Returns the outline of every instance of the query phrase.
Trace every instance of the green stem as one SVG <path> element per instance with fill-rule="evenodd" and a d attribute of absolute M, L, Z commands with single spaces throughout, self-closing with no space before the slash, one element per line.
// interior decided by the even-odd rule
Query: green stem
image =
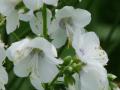
<path fill-rule="evenodd" d="M 17 34 L 13 32 L 12 34 L 16 39 L 17 40 L 19 41 L 21 39 L 16 35 Z"/>
<path fill-rule="evenodd" d="M 43 35 L 47 40 L 48 35 L 47 24 L 47 8 L 45 4 L 44 3 L 42 12 L 43 22 Z"/>

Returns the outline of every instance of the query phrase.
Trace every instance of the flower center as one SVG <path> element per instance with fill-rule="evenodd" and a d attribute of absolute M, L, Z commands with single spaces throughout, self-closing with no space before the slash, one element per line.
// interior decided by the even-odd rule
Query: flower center
<path fill-rule="evenodd" d="M 43 56 L 43 50 L 42 50 L 38 48 L 33 48 L 32 52 L 31 53 L 35 54 L 36 53 L 41 56 Z"/>
<path fill-rule="evenodd" d="M 64 17 L 66 18 L 62 18 L 59 23 L 59 25 L 62 29 L 66 29 L 67 27 L 66 28 L 67 25 L 72 26 L 73 24 L 72 18 L 70 17 Z"/>

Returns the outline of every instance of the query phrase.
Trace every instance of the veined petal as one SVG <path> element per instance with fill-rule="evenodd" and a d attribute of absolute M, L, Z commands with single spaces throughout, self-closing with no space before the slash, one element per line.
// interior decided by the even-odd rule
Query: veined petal
<path fill-rule="evenodd" d="M 83 66 L 83 69 L 80 73 L 80 83 L 81 89 L 79 90 L 108 90 L 109 84 L 108 85 L 107 73 L 105 69 L 104 70 L 104 66 L 103 68 L 99 63 L 91 63 L 87 64 L 84 68 Z"/>
<path fill-rule="evenodd" d="M 58 73 L 59 72 L 56 65 L 58 65 L 54 62 L 52 62 L 54 61 L 50 59 L 52 58 L 50 58 L 45 55 L 41 56 L 37 56 L 39 57 L 39 60 L 37 64 L 36 62 L 37 66 L 37 69 L 39 70 L 35 70 L 31 73 L 35 74 L 38 79 L 43 83 L 51 82 L 53 79 Z M 55 62 L 60 62 L 56 60 L 58 59 L 53 59 L 57 61 Z M 37 71 L 39 72 L 36 72 Z"/>
<path fill-rule="evenodd" d="M 42 83 L 46 83 L 51 81 L 55 76 L 58 72 L 58 70 L 56 66 L 57 65 L 61 63 L 60 61 L 54 58 L 46 56 L 45 54 L 36 54 L 36 60 L 34 57 L 35 61 L 34 59 L 33 64 L 34 62 L 33 66 L 33 70 L 30 76 L 31 83 L 32 83 L 35 88 L 39 90 L 43 90 Z"/>
<path fill-rule="evenodd" d="M 7 34 L 9 34 L 16 30 L 17 27 L 19 27 L 19 16 L 17 11 L 15 10 L 14 10 L 6 17 L 7 23 L 6 24 Z"/>
<path fill-rule="evenodd" d="M 43 1 L 41 0 L 28 0 L 30 1 L 26 0 L 23 0 L 23 1 L 27 8 L 28 8 L 34 11 L 35 10 L 36 10 L 42 7 L 43 3 Z"/>
<path fill-rule="evenodd" d="M 55 47 L 49 42 L 45 39 L 41 37 L 38 37 L 32 40 L 31 41 L 29 45 L 27 46 L 34 48 L 38 48 L 44 52 L 45 54 L 50 56 L 57 57 L 57 52 Z"/>

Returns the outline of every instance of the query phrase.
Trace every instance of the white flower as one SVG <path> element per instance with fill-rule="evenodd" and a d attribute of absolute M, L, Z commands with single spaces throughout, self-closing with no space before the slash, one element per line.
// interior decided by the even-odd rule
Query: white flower
<path fill-rule="evenodd" d="M 8 80 L 8 76 L 7 73 L 5 69 L 2 65 L 2 63 L 6 56 L 6 54 L 5 50 L 3 46 L 3 43 L 0 42 L 0 90 L 5 90 L 5 89 L 4 85 L 7 84 Z"/>
<path fill-rule="evenodd" d="M 16 4 L 20 2 L 17 2 L 20 1 L 20 0 L 17 1 L 18 0 L 16 0 L 16 2 L 14 0 L 14 2 L 11 0 L 0 0 L 0 13 L 5 16 L 6 16 L 6 29 L 8 34 L 9 34 L 14 31 L 15 31 L 15 29 L 19 26 L 19 22 L 18 13 L 16 9 L 15 8 Z"/>
<path fill-rule="evenodd" d="M 20 13 L 22 14 L 19 14 L 20 21 L 21 20 L 27 22 L 31 23 L 30 24 L 31 29 L 34 34 L 39 35 L 37 36 L 43 35 L 43 25 L 42 12 L 40 12 L 40 11 L 35 14 L 37 15 L 34 15 L 33 11 L 30 11 L 24 14 Z M 47 21 L 48 25 L 47 23 L 49 29 L 51 21 L 52 16 L 51 12 L 48 10 L 47 11 Z"/>
<path fill-rule="evenodd" d="M 43 5 L 44 3 L 50 5 L 57 6 L 58 0 L 23 0 L 23 1 L 27 8 L 29 8 L 29 9 L 34 11 L 35 10 L 40 9 Z"/>
<path fill-rule="evenodd" d="M 41 90 L 43 89 L 41 83 L 46 83 L 51 81 L 58 72 L 58 70 L 56 66 L 57 64 L 62 63 L 55 58 L 56 56 L 57 58 L 57 53 L 55 47 L 53 45 L 43 38 L 39 37 L 38 37 L 34 39 L 29 39 L 27 38 L 22 40 L 18 42 L 13 43 L 7 50 L 7 55 L 10 60 L 13 61 L 14 65 L 14 70 L 15 74 L 19 76 L 20 77 L 28 77 L 26 76 L 30 75 L 30 79 L 32 84 L 37 88 L 35 89 Z"/>
<path fill-rule="evenodd" d="M 88 32 L 81 34 L 81 32 L 79 31 L 77 31 L 74 36 L 73 41 L 73 43 L 72 43 L 75 50 L 77 54 L 81 61 L 85 62 L 83 63 L 95 62 L 93 63 L 99 62 L 103 65 L 107 65 L 106 64 L 108 61 L 108 57 L 105 51 L 101 49 L 100 44 L 99 38 L 97 36 L 94 32 Z"/>
<path fill-rule="evenodd" d="M 96 63 L 90 63 L 88 64 L 84 67 L 83 68 L 81 72 L 80 73 L 80 90 L 108 90 L 109 85 L 107 77 L 107 73 L 103 66 L 100 66 L 102 65 L 98 63 L 94 64 Z"/>
<path fill-rule="evenodd" d="M 79 29 L 80 30 L 84 28 L 84 27 L 90 23 L 91 19 L 91 15 L 88 11 L 81 9 L 74 9 L 73 7 L 69 6 L 65 6 L 65 7 L 61 9 L 56 11 L 55 19 L 53 20 L 50 28 L 48 28 L 49 32 L 49 34 L 53 40 L 52 43 L 58 48 L 65 44 L 66 38 L 67 40 L 67 36 L 70 40 L 72 37 L 74 32 Z"/>
<path fill-rule="evenodd" d="M 5 69 L 1 64 L 0 66 L 0 90 L 5 90 L 5 86 L 3 85 L 7 84 L 8 80 L 8 75 Z"/>

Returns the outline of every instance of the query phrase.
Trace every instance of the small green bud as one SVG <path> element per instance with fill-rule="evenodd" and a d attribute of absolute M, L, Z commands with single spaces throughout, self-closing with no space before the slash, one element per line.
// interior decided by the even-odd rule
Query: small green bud
<path fill-rule="evenodd" d="M 66 56 L 68 57 L 65 57 L 63 65 L 67 65 L 71 63 L 72 57 L 70 56 Z"/>
<path fill-rule="evenodd" d="M 112 81 L 118 77 L 112 74 L 108 74 L 108 78 L 111 82 Z"/>
<path fill-rule="evenodd" d="M 71 73 L 73 72 L 73 68 L 70 66 L 66 66 L 68 67 L 65 67 L 64 71 L 66 74 Z"/>

